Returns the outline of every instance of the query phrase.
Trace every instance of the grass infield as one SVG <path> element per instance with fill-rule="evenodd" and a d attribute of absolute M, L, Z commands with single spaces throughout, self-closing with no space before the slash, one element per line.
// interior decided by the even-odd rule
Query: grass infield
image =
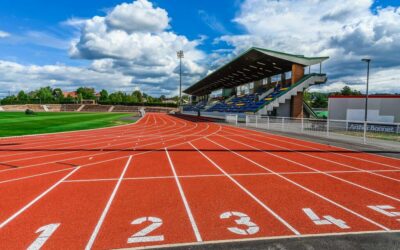
<path fill-rule="evenodd" d="M 57 112 L 53 113 L 49 112 L 38 112 L 33 115 L 27 115 L 22 112 L 0 112 L 0 137 L 24 135 L 48 133 L 60 132 L 107 127 L 126 124 L 135 122 L 138 118 L 127 119 L 133 115 L 129 113 L 88 113 L 66 112 Z"/>

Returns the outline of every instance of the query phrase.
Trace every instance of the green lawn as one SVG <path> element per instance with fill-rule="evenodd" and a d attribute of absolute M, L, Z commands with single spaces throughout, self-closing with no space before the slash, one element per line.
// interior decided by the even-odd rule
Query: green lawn
<path fill-rule="evenodd" d="M 97 128 L 106 127 L 136 122 L 137 118 L 128 119 L 134 114 L 124 113 L 88 113 L 66 112 L 54 113 L 48 112 L 39 112 L 34 115 L 26 115 L 22 112 L 0 112 L 0 137 L 22 135 L 48 133 L 68 131 Z"/>

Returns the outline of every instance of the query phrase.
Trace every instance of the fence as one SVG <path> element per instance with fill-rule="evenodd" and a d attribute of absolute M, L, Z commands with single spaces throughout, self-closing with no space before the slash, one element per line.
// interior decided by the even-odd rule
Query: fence
<path fill-rule="evenodd" d="M 305 134 L 322 137 L 330 137 L 330 138 L 354 141 L 373 144 L 379 142 L 389 144 L 395 143 L 400 143 L 400 123 L 365 122 L 345 120 L 333 120 L 297 118 L 260 116 L 254 115 L 246 115 L 246 126 L 269 130 Z"/>
<path fill-rule="evenodd" d="M 228 114 L 226 115 L 225 116 L 225 121 L 228 123 L 232 123 L 236 125 L 238 125 L 238 115 L 234 114 Z"/>

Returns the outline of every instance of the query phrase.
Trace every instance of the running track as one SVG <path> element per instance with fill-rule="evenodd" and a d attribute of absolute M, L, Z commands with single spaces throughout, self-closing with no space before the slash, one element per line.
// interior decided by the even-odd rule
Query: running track
<path fill-rule="evenodd" d="M 400 160 L 365 153 L 361 153 L 286 137 L 181 117 L 149 113 L 135 124 L 95 130 L 0 139 L 0 240 L 2 249 L 104 249 L 205 242 L 241 240 L 281 237 L 298 237 L 312 235 L 375 232 L 391 232 L 400 230 Z"/>

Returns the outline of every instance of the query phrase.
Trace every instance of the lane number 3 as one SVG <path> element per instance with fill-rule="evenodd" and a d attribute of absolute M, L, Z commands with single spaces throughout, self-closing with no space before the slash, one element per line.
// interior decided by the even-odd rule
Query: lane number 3
<path fill-rule="evenodd" d="M 259 231 L 259 227 L 255 223 L 251 221 L 250 217 L 246 214 L 240 212 L 230 211 L 232 212 L 227 212 L 223 213 L 220 215 L 220 219 L 228 219 L 232 217 L 236 217 L 235 223 L 238 225 L 247 227 L 246 229 L 242 229 L 238 227 L 228 227 L 227 229 L 233 233 L 240 235 L 251 235 L 255 234 Z"/>

